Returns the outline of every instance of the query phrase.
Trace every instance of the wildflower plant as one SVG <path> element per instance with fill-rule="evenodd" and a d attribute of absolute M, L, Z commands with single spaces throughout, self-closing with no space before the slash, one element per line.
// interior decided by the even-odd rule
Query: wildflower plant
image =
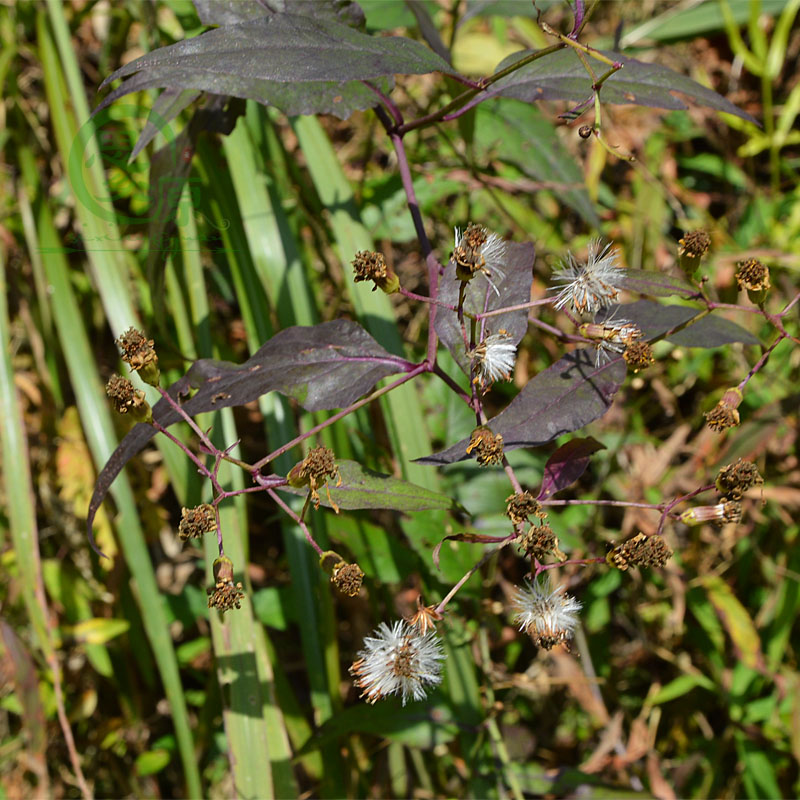
<path fill-rule="evenodd" d="M 315 534 L 312 517 L 365 509 L 406 514 L 451 513 L 449 525 L 467 529 L 443 535 L 431 555 L 438 566 L 443 541 L 453 548 L 472 542 L 486 547 L 459 579 L 446 588 L 429 576 L 425 592 L 440 593 L 430 606 L 417 597 L 417 613 L 393 622 L 383 621 L 364 640 L 351 668 L 355 689 L 370 704 L 395 694 L 403 705 L 424 699 L 441 684 L 448 671 L 441 639 L 458 613 L 457 593 L 502 550 L 518 553 L 523 577 L 507 596 L 506 617 L 544 651 L 570 643 L 579 627 L 582 585 L 603 570 L 669 569 L 676 530 L 706 522 L 735 523 L 742 517 L 741 494 L 758 482 L 756 470 L 737 466 L 722 472 L 715 483 L 725 494 L 715 505 L 686 507 L 694 498 L 714 490 L 715 480 L 652 503 L 553 496 L 577 484 L 603 445 L 588 435 L 569 437 L 605 415 L 631 372 L 646 371 L 656 360 L 655 344 L 707 347 L 735 342 L 763 349 L 741 382 L 705 415 L 708 427 L 722 435 L 739 422 L 742 397 L 778 345 L 793 338 L 783 324 L 799 295 L 782 308 L 768 311 L 769 273 L 747 260 L 736 277 L 741 287 L 758 295 L 756 310 L 773 337 L 766 345 L 729 317 L 742 307 L 717 301 L 704 283 L 690 278 L 701 268 L 712 241 L 706 232 L 690 231 L 673 248 L 673 269 L 658 271 L 626 268 L 622 246 L 594 235 L 585 247 L 561 254 L 551 271 L 532 242 L 515 242 L 479 223 L 457 219 L 454 242 L 432 241 L 419 209 L 406 143 L 409 132 L 457 119 L 481 103 L 503 95 L 527 104 L 539 100 L 534 70 L 551 68 L 559 75 L 565 58 L 585 81 L 586 96 L 571 112 L 578 117 L 592 105 L 598 119 L 586 132 L 608 146 L 598 120 L 603 103 L 628 102 L 674 108 L 679 101 L 663 87 L 665 78 L 696 102 L 746 118 L 746 114 L 714 93 L 662 67 L 594 49 L 583 41 L 589 16 L 582 0 L 574 0 L 572 29 L 561 33 L 542 23 L 553 47 L 524 53 L 479 83 L 457 74 L 448 62 L 416 40 L 365 34 L 336 4 L 314 3 L 301 15 L 236 3 L 217 19 L 213 4 L 197 2 L 203 21 L 218 27 L 125 64 L 105 81 L 124 79 L 101 103 L 102 107 L 140 88 L 210 91 L 214 75 L 225 73 L 227 94 L 272 105 L 289 115 L 331 113 L 341 117 L 369 108 L 392 144 L 424 271 L 422 294 L 406 289 L 390 254 L 367 250 L 342 254 L 342 268 L 352 270 L 357 291 L 396 294 L 426 315 L 425 341 L 401 355 L 384 345 L 358 321 L 343 317 L 308 326 L 283 327 L 240 364 L 198 359 L 179 380 L 162 386 L 153 334 L 128 329 L 118 341 L 124 359 L 161 397 L 145 409 L 141 392 L 113 378 L 108 393 L 118 412 L 138 420 L 101 472 L 90 505 L 88 529 L 117 473 L 157 435 L 170 438 L 211 486 L 209 502 L 183 512 L 177 535 L 183 540 L 214 536 L 217 550 L 208 605 L 231 616 L 248 602 L 246 564 L 233 564 L 225 553 L 225 536 L 233 535 L 220 524 L 219 507 L 240 495 L 262 493 L 276 513 L 286 516 L 317 555 L 333 586 L 350 599 L 372 590 L 368 566 L 330 557 Z M 474 418 L 471 435 L 455 436 L 437 451 L 406 454 L 431 470 L 471 459 L 508 481 L 507 530 L 499 536 L 485 534 L 472 512 L 434 489 L 377 472 L 323 444 L 329 427 L 347 424 L 348 417 L 404 386 L 427 381 L 439 382 Z M 233 442 L 221 448 L 196 421 L 197 414 L 250 404 L 272 391 L 282 394 L 319 421 L 289 441 L 270 441 L 264 455 L 247 463 L 232 454 Z M 581 548 L 562 544 L 562 506 L 584 504 L 635 507 L 651 516 L 649 528 L 605 553 L 589 534 Z M 445 74 L 465 88 L 447 106 L 410 120 L 392 92 L 394 75 L 435 73 Z M 558 355 L 547 368 L 514 385 L 516 360 L 528 334 L 550 341 Z M 294 58 L 290 44 L 325 34 L 332 45 L 287 82 L 281 56 Z M 507 455 L 522 447 L 548 453 L 538 485 L 522 483 Z M 225 462 L 244 471 L 246 487 L 225 487 L 217 475 Z M 188 442 L 170 430 L 178 422 L 186 423 L 194 435 Z M 275 466 L 286 452 L 297 462 L 289 471 Z M 547 97 L 577 101 L 567 90 L 553 89 Z M 570 577 L 570 595 L 550 574 Z M 638 79 L 636 97 L 626 91 L 627 79 Z M 253 51 L 259 55 L 257 74 L 250 69 Z"/>

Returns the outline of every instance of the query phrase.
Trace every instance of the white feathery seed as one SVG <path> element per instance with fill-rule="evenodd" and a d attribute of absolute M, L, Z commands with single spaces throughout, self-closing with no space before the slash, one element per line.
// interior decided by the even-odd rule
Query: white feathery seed
<path fill-rule="evenodd" d="M 642 331 L 634 324 L 626 320 L 608 320 L 602 323 L 604 329 L 602 337 L 595 339 L 594 343 L 596 348 L 596 367 L 612 359 L 614 353 L 618 355 L 624 353 L 628 345 L 642 337 Z"/>
<path fill-rule="evenodd" d="M 501 329 L 498 333 L 487 336 L 481 343 L 468 353 L 474 374 L 474 380 L 480 387 L 483 392 L 490 387 L 494 382 L 502 380 L 510 380 L 514 368 L 517 348 L 508 332 Z"/>
<path fill-rule="evenodd" d="M 438 685 L 442 681 L 441 671 L 444 658 L 440 641 L 434 631 L 422 635 L 402 619 L 390 626 L 384 622 L 364 641 L 364 649 L 358 653 L 358 658 L 350 668 L 350 673 L 356 678 L 355 685 L 362 690 L 362 696 L 371 704 L 388 695 L 400 694 L 404 706 L 409 699 L 420 700 L 425 699 L 427 687 Z"/>
<path fill-rule="evenodd" d="M 495 292 L 499 293 L 492 280 L 502 280 L 505 276 L 504 266 L 507 252 L 507 244 L 498 234 L 491 232 L 485 227 L 481 227 L 486 239 L 481 246 L 478 254 L 482 262 L 480 270 L 486 277 Z M 462 232 L 460 228 L 455 227 L 454 232 L 455 236 L 454 253 L 462 246 L 471 249 L 464 235 L 468 229 Z"/>
<path fill-rule="evenodd" d="M 578 314 L 594 313 L 616 301 L 626 272 L 618 263 L 619 257 L 618 251 L 612 249 L 612 244 L 608 244 L 603 247 L 600 239 L 595 239 L 589 243 L 586 263 L 580 264 L 570 252 L 567 257 L 567 262 L 555 271 L 553 280 L 560 285 L 550 289 L 558 292 L 553 305 L 558 309 L 569 307 Z"/>
<path fill-rule="evenodd" d="M 535 581 L 517 589 L 513 601 L 513 606 L 516 612 L 514 619 L 519 626 L 519 630 L 527 632 L 539 646 L 549 650 L 556 644 L 570 640 L 578 621 L 578 613 L 582 604 L 559 588 L 549 592 L 549 582 L 542 583 Z"/>

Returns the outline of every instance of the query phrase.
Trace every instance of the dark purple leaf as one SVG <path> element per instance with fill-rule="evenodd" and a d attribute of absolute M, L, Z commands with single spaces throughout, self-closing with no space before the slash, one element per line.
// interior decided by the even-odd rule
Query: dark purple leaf
<path fill-rule="evenodd" d="M 446 536 L 437 544 L 432 553 L 432 559 L 437 569 L 439 569 L 440 551 L 443 544 L 447 541 L 459 541 L 475 543 L 500 543 L 509 541 L 509 536 L 496 536 L 466 533 L 460 533 Z"/>
<path fill-rule="evenodd" d="M 205 25 L 223 25 L 240 23 L 258 17 L 262 17 L 284 12 L 289 9 L 296 15 L 313 17 L 322 19 L 329 18 L 354 27 L 361 27 L 365 21 L 364 13 L 358 4 L 352 0 L 193 0 L 201 22 Z"/>
<path fill-rule="evenodd" d="M 664 305 L 648 300 L 641 300 L 634 303 L 610 307 L 603 318 L 614 317 L 632 322 L 642 330 L 645 339 L 650 340 L 661 336 L 668 331 L 689 321 L 701 313 L 699 309 L 687 306 Z M 752 334 L 737 324 L 720 316 L 712 314 L 704 317 L 680 331 L 666 337 L 668 341 L 685 346 L 711 348 L 737 342 L 754 345 L 760 344 L 759 340 Z"/>
<path fill-rule="evenodd" d="M 581 349 L 566 355 L 546 370 L 535 376 L 500 414 L 488 422 L 492 432 L 504 436 L 504 451 L 547 444 L 559 436 L 579 429 L 603 415 L 608 409 L 626 374 L 626 365 L 621 356 L 601 366 L 595 366 L 595 349 Z M 421 463 L 444 465 L 467 459 L 466 447 L 470 440 L 466 438 L 441 452 L 416 460 Z"/>
<path fill-rule="evenodd" d="M 231 406 L 244 405 L 273 390 L 293 398 L 308 411 L 345 407 L 371 389 L 382 377 L 409 369 L 408 363 L 384 350 L 363 328 L 351 321 L 339 320 L 309 327 L 291 327 L 276 334 L 242 365 L 206 359 L 195 362 L 186 374 L 167 389 L 172 398 L 179 399 L 194 389 L 198 390 L 181 406 L 190 416 Z M 99 474 L 90 504 L 87 522 L 90 539 L 93 519 L 109 488 L 126 463 L 156 435 L 156 430 L 148 424 L 138 423 L 123 439 Z M 153 418 L 163 427 L 168 427 L 181 418 L 163 398 L 153 408 Z"/>
<path fill-rule="evenodd" d="M 485 276 L 479 273 L 467 286 L 464 307 L 467 312 L 479 313 L 529 302 L 535 249 L 533 243 L 518 243 L 508 242 L 504 276 L 491 278 L 499 293 L 493 291 Z M 463 370 L 468 374 L 470 368 L 459 322 L 455 312 L 440 308 L 437 313 L 435 323 L 436 332 Z M 486 320 L 487 333 L 496 333 L 501 329 L 506 329 L 515 344 L 519 343 L 527 330 L 528 308 L 492 316 Z M 460 282 L 456 277 L 455 264 L 451 258 L 440 280 L 439 301 L 457 306 Z M 465 318 L 465 323 L 469 331 L 469 320 Z"/>
<path fill-rule="evenodd" d="M 158 133 L 163 131 L 167 125 L 172 120 L 200 96 L 200 92 L 191 90 L 183 91 L 179 89 L 166 89 L 155 101 L 148 115 L 148 119 L 131 153 L 130 160 L 134 160 L 138 155 Z"/>
<path fill-rule="evenodd" d="M 510 99 L 498 98 L 478 106 L 475 118 L 474 146 L 476 157 L 485 162 L 495 158 L 515 165 L 526 175 L 541 183 L 542 187 L 554 191 L 559 199 L 577 211 L 589 225 L 599 227 L 599 220 L 585 186 L 583 173 L 558 136 L 552 123 L 534 106 Z"/>
<path fill-rule="evenodd" d="M 684 109 L 688 106 L 672 92 L 685 94 L 698 104 L 732 114 L 757 124 L 755 119 L 720 95 L 685 76 L 662 65 L 644 62 L 610 51 L 600 51 L 609 59 L 623 64 L 623 68 L 606 80 L 600 91 L 601 102 L 613 104 L 630 104 L 669 109 Z M 544 100 L 565 100 L 580 103 L 592 95 L 591 79 L 573 48 L 566 48 L 524 66 L 494 83 L 485 95 L 480 95 L 471 103 L 475 104 L 491 97 L 499 95 L 529 102 Z M 535 51 L 523 51 L 514 54 L 503 61 L 495 70 L 500 71 Z M 593 65 L 601 73 L 607 68 L 594 60 Z"/>
<path fill-rule="evenodd" d="M 606 447 L 591 437 L 573 439 L 560 447 L 549 457 L 545 466 L 540 492 L 537 499 L 544 500 L 578 480 L 588 466 L 592 454 Z"/>
<path fill-rule="evenodd" d="M 278 107 L 287 114 L 332 113 L 344 119 L 354 110 L 366 108 L 376 104 L 377 98 L 361 81 L 376 81 L 380 88 L 389 91 L 394 73 L 421 74 L 437 70 L 452 73 L 452 68 L 442 59 L 423 45 L 408 38 L 369 36 L 326 16 L 303 16 L 292 13 L 275 13 L 270 15 L 220 27 L 195 37 L 149 53 L 122 67 L 103 82 L 103 87 L 113 79 L 131 77 L 102 101 L 100 108 L 130 92 L 156 87 L 200 90 L 255 100 Z"/>
<path fill-rule="evenodd" d="M 368 509 L 387 509 L 406 513 L 425 510 L 445 510 L 457 507 L 456 501 L 447 496 L 391 476 L 378 473 L 365 468 L 357 462 L 348 460 L 336 460 L 343 483 L 338 487 L 335 479 L 330 481 L 329 486 L 330 496 L 339 508 L 347 510 Z M 296 489 L 287 485 L 282 485 L 277 490 L 305 497 L 308 492 L 306 488 Z M 322 487 L 319 491 L 321 505 L 331 507 L 326 490 Z"/>
<path fill-rule="evenodd" d="M 685 277 L 668 275 L 660 272 L 634 269 L 624 270 L 624 276 L 621 282 L 621 286 L 630 291 L 645 295 L 660 297 L 665 296 L 677 295 L 685 297 L 689 297 L 697 294 L 697 289 L 690 284 Z"/>

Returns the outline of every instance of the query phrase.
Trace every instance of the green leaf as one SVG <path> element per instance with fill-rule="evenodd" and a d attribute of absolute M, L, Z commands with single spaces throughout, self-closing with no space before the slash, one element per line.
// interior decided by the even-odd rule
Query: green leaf
<path fill-rule="evenodd" d="M 71 628 L 71 632 L 79 642 L 102 645 L 114 638 L 127 632 L 130 627 L 130 622 L 124 619 L 102 618 L 93 618 L 77 624 Z"/>
<path fill-rule="evenodd" d="M 554 126 L 535 106 L 504 98 L 498 98 L 479 106 L 476 113 L 474 138 L 475 154 L 480 161 L 497 158 L 515 165 L 526 175 L 544 184 L 542 188 L 553 190 L 561 200 L 574 209 L 591 225 L 598 226 L 599 221 L 585 186 L 583 173 L 558 136 Z"/>
<path fill-rule="evenodd" d="M 342 481 L 340 486 L 333 480 L 329 483 L 330 500 L 325 488 L 320 489 L 320 503 L 326 507 L 331 507 L 330 499 L 339 507 L 346 510 L 367 509 L 386 509 L 407 512 L 436 509 L 443 510 L 458 506 L 452 498 L 397 478 L 375 472 L 354 461 L 342 460 L 336 461 Z M 279 486 L 279 490 L 303 496 L 309 491 L 305 488 L 297 489 L 287 486 Z"/>
<path fill-rule="evenodd" d="M 700 674 L 685 674 L 677 677 L 663 687 L 647 699 L 648 704 L 657 705 L 668 702 L 684 695 L 696 688 L 701 687 L 713 692 L 716 688 L 715 684 L 708 678 Z"/>
<path fill-rule="evenodd" d="M 154 749 L 143 753 L 138 756 L 135 763 L 137 774 L 141 776 L 149 775 L 157 773 L 164 769 L 170 763 L 171 755 L 166 749 Z"/>
<path fill-rule="evenodd" d="M 758 671 L 765 669 L 764 658 L 762 653 L 759 634 L 747 610 L 734 594 L 730 587 L 719 576 L 705 576 L 700 580 L 723 625 L 731 638 L 738 657 L 745 666 Z"/>
<path fill-rule="evenodd" d="M 757 798 L 767 800 L 786 796 L 779 785 L 774 767 L 774 760 L 770 753 L 765 751 L 761 745 L 747 739 L 743 733 L 736 731 L 736 747 L 742 767 L 742 778 L 748 798 Z"/>

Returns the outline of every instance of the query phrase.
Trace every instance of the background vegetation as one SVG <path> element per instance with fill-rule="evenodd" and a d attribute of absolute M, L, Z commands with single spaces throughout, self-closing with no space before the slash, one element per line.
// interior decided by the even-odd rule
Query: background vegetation
<path fill-rule="evenodd" d="M 662 572 L 583 570 L 571 574 L 571 592 L 585 604 L 574 651 L 539 652 L 515 631 L 505 607 L 508 593 L 527 568 L 508 548 L 467 584 L 445 625 L 448 660 L 444 685 L 423 704 L 366 706 L 355 697 L 346 669 L 375 623 L 409 612 L 419 590 L 434 600 L 478 558 L 480 545 L 444 547 L 440 574 L 430 562 L 432 545 L 468 523 L 436 514 L 315 514 L 315 536 L 357 561 L 367 574 L 366 590 L 354 600 L 334 595 L 300 533 L 263 498 L 225 505 L 226 548 L 236 564 L 246 564 L 247 603 L 221 625 L 208 619 L 205 590 L 212 553 L 181 546 L 175 534 L 181 506 L 199 503 L 206 488 L 170 443 L 145 451 L 117 480 L 95 530 L 109 561 L 96 560 L 82 527 L 95 476 L 126 429 L 109 409 L 102 385 L 119 367 L 114 335 L 136 323 L 154 337 L 170 382 L 202 355 L 241 361 L 280 327 L 355 317 L 389 350 L 422 353 L 425 317 L 407 301 L 353 288 L 348 264 L 356 249 L 382 249 L 409 290 L 424 289 L 424 272 L 388 142 L 374 116 L 290 119 L 250 102 L 230 137 L 201 136 L 179 212 L 179 245 L 170 255 L 163 297 L 170 313 L 159 327 L 147 262 L 149 148 L 127 163 L 156 94 L 143 92 L 112 106 L 83 179 L 92 198 L 112 197 L 112 214 L 94 212 L 69 174 L 70 153 L 104 77 L 134 56 L 202 31 L 191 2 L 53 2 L 0 4 L 0 160 L 0 395 L 2 440 L 0 630 L 0 790 L 6 797 L 81 795 L 63 730 L 67 721 L 91 792 L 101 796 L 231 796 L 230 753 L 237 759 L 236 792 L 254 796 L 570 796 L 589 787 L 593 796 L 771 797 L 800 795 L 800 679 L 798 652 L 800 467 L 796 447 L 800 352 L 784 342 L 745 392 L 741 426 L 722 438 L 705 428 L 701 414 L 745 374 L 759 354 L 741 345 L 710 351 L 659 344 L 655 366 L 627 381 L 609 414 L 588 430 L 606 445 L 570 496 L 656 502 L 708 482 L 720 467 L 742 456 L 756 461 L 766 484 L 748 495 L 741 524 L 668 529 L 674 559 Z M 704 226 L 715 242 L 705 275 L 722 301 L 736 302 L 735 261 L 753 255 L 771 266 L 775 311 L 796 292 L 800 263 L 799 29 L 793 25 L 798 2 L 644 3 L 602 3 L 588 30 L 589 43 L 602 48 L 618 37 L 628 53 L 663 62 L 720 92 L 764 123 L 762 129 L 702 108 L 670 113 L 634 107 L 604 107 L 608 142 L 638 159 L 630 164 L 576 135 L 578 123 L 551 125 L 564 105 L 486 109 L 405 139 L 429 236 L 446 260 L 454 227 L 472 220 L 537 247 L 534 290 L 543 293 L 556 260 L 600 234 L 618 244 L 629 267 L 672 268 L 681 232 Z M 468 433 L 473 422 L 434 381 L 421 393 L 409 387 L 327 431 L 321 440 L 338 454 L 455 495 L 481 518 L 483 532 L 504 533 L 505 481 L 461 463 L 441 472 L 408 462 Z M 526 4 L 424 3 L 464 74 L 483 75 L 512 50 L 546 44 Z M 320 420 L 272 394 L 256 405 L 202 420 L 252 461 Z M 550 515 L 563 549 L 603 556 L 607 544 L 654 525 L 650 514 L 583 506 Z M 420 112 L 441 106 L 453 87 L 433 75 L 404 79 L 396 94 L 402 107 Z M 412 36 L 425 21 L 416 4 L 362 2 L 371 30 L 402 28 Z M 533 330 L 522 343 L 515 378 L 518 387 L 558 357 L 557 343 Z M 550 448 L 509 454 L 518 475 L 535 486 Z M 753 314 L 735 320 L 760 335 Z M 567 9 L 547 11 L 555 28 Z"/>

